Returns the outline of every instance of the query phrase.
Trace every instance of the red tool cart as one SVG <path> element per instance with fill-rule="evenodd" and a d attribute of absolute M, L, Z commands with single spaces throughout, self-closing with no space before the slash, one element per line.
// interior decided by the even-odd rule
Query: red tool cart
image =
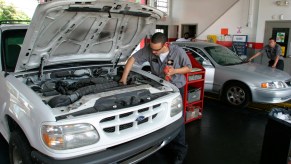
<path fill-rule="evenodd" d="M 185 74 L 186 80 L 186 84 L 184 88 L 184 98 L 183 102 L 184 108 L 184 112 L 185 124 L 193 121 L 202 118 L 202 114 L 204 101 L 204 86 L 205 74 L 205 70 L 195 59 L 191 54 L 192 53 L 187 53 L 188 56 L 191 61 L 192 65 L 192 71 L 189 73 Z"/>

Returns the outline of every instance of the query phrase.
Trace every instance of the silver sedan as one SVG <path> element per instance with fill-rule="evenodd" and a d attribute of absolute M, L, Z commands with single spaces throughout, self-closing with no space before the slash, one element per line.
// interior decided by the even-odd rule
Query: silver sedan
<path fill-rule="evenodd" d="M 206 70 L 205 81 L 205 91 L 219 94 L 221 99 L 233 106 L 239 107 L 241 108 L 247 106 L 250 102 L 269 103 L 279 103 L 287 101 L 291 99 L 291 76 L 287 73 L 283 71 L 263 65 L 255 63 L 249 63 L 244 61 L 236 54 L 224 46 L 205 42 L 173 42 L 172 44 L 178 45 L 182 47 L 196 59 Z"/>

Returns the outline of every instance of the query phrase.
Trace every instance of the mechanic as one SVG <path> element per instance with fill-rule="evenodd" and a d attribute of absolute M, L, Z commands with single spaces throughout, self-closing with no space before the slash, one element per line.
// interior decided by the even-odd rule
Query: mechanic
<path fill-rule="evenodd" d="M 128 60 L 125 66 L 124 71 L 122 77 L 120 81 L 121 83 L 126 84 L 128 75 L 135 61 L 139 64 L 143 64 L 145 62 L 150 62 L 151 72 L 157 76 L 164 78 L 167 76 L 170 76 L 170 82 L 175 85 L 179 89 L 182 96 L 184 95 L 184 87 L 186 80 L 184 74 L 190 72 L 192 67 L 190 60 L 187 55 L 183 49 L 175 45 L 169 45 L 167 37 L 162 33 L 155 33 L 151 38 L 150 44 L 141 49 L 134 54 Z M 185 127 L 186 126 L 182 125 L 180 132 L 176 138 L 167 146 L 171 151 L 175 153 L 175 163 L 182 163 L 187 153 L 188 147 L 185 140 Z M 164 68 L 168 66 L 169 69 L 167 74 L 164 73 Z"/>
<path fill-rule="evenodd" d="M 269 40 L 269 44 L 267 45 L 248 60 L 249 62 L 253 59 L 262 54 L 266 54 L 269 59 L 270 59 L 268 67 L 276 68 L 283 71 L 284 67 L 284 59 L 282 53 L 281 46 L 278 44 L 277 44 L 275 39 L 274 38 L 270 38 Z"/>

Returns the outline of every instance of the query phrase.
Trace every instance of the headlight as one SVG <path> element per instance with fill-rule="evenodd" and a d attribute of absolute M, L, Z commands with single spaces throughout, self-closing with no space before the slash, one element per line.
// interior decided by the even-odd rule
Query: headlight
<path fill-rule="evenodd" d="M 43 125 L 41 130 L 43 142 L 49 147 L 56 150 L 60 150 L 71 149 L 80 147 L 93 144 L 99 141 L 99 134 L 93 126 L 89 124 L 71 124 L 69 125 L 56 126 L 48 125 Z"/>
<path fill-rule="evenodd" d="M 173 100 L 171 104 L 171 111 L 170 116 L 172 117 L 176 115 L 182 111 L 183 111 L 183 103 L 182 98 L 183 97 L 179 96 Z"/>
<path fill-rule="evenodd" d="M 269 82 L 263 83 L 261 84 L 261 88 L 268 88 L 272 89 L 285 88 L 285 86 L 284 82 L 280 81 L 275 81 L 277 82 Z"/>

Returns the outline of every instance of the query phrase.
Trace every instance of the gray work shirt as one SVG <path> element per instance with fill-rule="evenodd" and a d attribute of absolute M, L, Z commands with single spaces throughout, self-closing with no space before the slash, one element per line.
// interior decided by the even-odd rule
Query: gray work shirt
<path fill-rule="evenodd" d="M 279 57 L 279 59 L 282 60 L 284 59 L 282 55 L 281 46 L 277 44 L 276 44 L 274 48 L 273 48 L 268 45 L 267 45 L 262 49 L 259 51 L 265 55 L 267 55 L 267 57 L 271 60 L 275 60 L 278 55 Z"/>
<path fill-rule="evenodd" d="M 182 48 L 176 45 L 170 45 L 169 48 L 169 53 L 164 61 L 162 63 L 159 57 L 153 54 L 151 49 L 149 45 L 148 45 L 136 52 L 133 56 L 136 62 L 141 65 L 145 62 L 149 62 L 150 64 L 151 70 L 153 74 L 160 77 L 164 79 L 165 77 L 163 70 L 166 65 L 169 65 L 176 69 L 179 68 L 183 68 L 181 67 L 187 66 L 190 68 L 192 68 L 191 62 L 186 53 Z M 176 87 L 180 88 L 184 86 L 186 82 L 186 80 L 184 74 L 173 74 L 172 77 L 171 83 L 175 85 Z M 169 63 L 171 64 L 166 64 Z"/>

